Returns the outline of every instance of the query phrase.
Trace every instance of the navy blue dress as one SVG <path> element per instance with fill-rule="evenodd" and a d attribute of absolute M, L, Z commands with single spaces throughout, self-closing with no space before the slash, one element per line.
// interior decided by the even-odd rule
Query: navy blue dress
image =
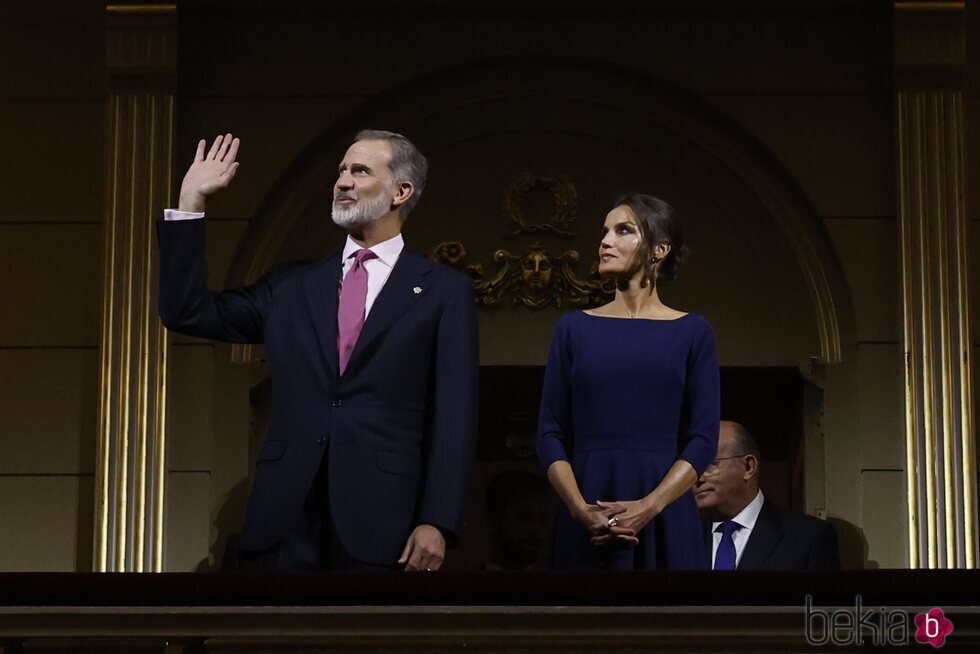
<path fill-rule="evenodd" d="M 718 361 L 713 331 L 701 315 L 689 314 L 674 320 L 625 319 L 595 316 L 577 310 L 563 315 L 556 326 L 546 368 L 537 445 L 539 460 L 546 470 L 556 460 L 570 461 L 584 499 L 591 504 L 597 501 L 635 500 L 647 495 L 658 485 L 677 458 L 688 461 L 699 475 L 717 456 L 720 404 Z M 694 496 L 689 491 L 672 503 L 638 534 L 639 546 L 616 543 L 594 547 L 587 530 L 562 504 L 556 517 L 553 562 L 555 568 L 662 569 L 709 568 Z"/>

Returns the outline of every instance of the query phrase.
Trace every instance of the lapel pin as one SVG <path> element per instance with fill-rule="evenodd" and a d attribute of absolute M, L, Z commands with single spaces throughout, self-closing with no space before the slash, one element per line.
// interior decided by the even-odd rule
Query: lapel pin
<path fill-rule="evenodd" d="M 422 288 L 417 286 L 413 288 L 413 292 L 417 295 L 422 293 Z"/>

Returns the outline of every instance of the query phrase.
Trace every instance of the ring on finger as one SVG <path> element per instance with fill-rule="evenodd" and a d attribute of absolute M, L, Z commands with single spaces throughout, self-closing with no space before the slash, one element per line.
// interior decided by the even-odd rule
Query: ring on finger
<path fill-rule="evenodd" d="M 618 525 L 618 520 L 616 517 L 612 517 L 608 519 L 607 524 L 610 527 L 614 527 Z"/>

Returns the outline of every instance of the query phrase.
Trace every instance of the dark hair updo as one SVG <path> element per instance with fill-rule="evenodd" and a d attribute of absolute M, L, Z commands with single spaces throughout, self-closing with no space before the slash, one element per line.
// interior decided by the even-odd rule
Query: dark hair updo
<path fill-rule="evenodd" d="M 683 232 L 673 209 L 669 204 L 655 197 L 634 192 L 630 192 L 619 197 L 612 207 L 628 206 L 636 216 L 641 230 L 642 242 L 637 252 L 644 271 L 644 284 L 652 286 L 656 284 L 664 285 L 669 283 L 677 277 L 683 263 L 691 250 L 685 245 Z M 660 243 L 670 244 L 670 251 L 657 267 L 649 260 L 655 255 L 655 246 Z"/>

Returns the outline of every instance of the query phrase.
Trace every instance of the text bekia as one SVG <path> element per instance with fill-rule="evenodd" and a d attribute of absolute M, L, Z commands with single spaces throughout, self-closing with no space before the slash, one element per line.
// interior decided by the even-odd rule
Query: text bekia
<path fill-rule="evenodd" d="M 807 642 L 812 646 L 822 646 L 831 643 L 838 646 L 863 646 L 868 639 L 873 646 L 904 646 L 909 644 L 908 614 L 903 610 L 880 607 L 875 610 L 862 608 L 862 596 L 856 596 L 854 607 L 826 610 L 813 608 L 811 594 L 805 597 L 805 634 Z M 941 608 L 934 608 L 926 612 L 915 615 L 915 642 L 929 644 L 936 648 L 942 648 L 954 627 L 952 621 L 947 618 Z"/>
<path fill-rule="evenodd" d="M 808 644 L 812 646 L 821 646 L 831 643 L 838 646 L 861 646 L 867 640 L 875 646 L 903 646 L 909 643 L 908 617 L 905 611 L 880 607 L 876 610 L 864 609 L 862 605 L 862 596 L 856 596 L 854 607 L 826 610 L 813 608 L 811 594 L 805 597 L 805 634 Z"/>

